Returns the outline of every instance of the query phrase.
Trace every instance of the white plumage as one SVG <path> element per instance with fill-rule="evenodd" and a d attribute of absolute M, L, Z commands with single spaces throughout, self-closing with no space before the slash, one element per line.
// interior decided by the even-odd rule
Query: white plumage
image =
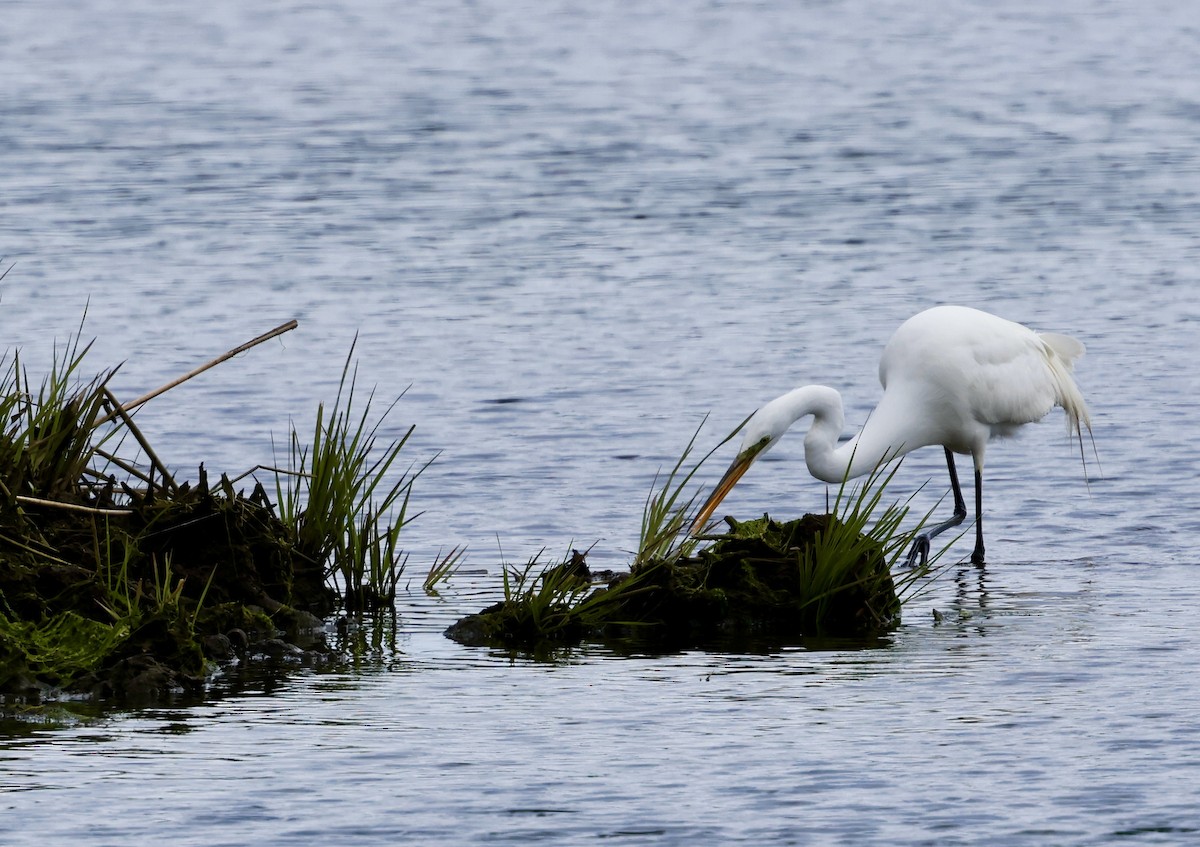
<path fill-rule="evenodd" d="M 952 453 L 972 455 L 976 482 L 976 545 L 971 561 L 983 563 L 981 479 L 988 440 L 1011 434 L 1023 424 L 1041 420 L 1055 405 L 1065 409 L 1069 431 L 1079 437 L 1091 426 L 1086 403 L 1072 376 L 1074 362 L 1084 353 L 1083 343 L 1064 335 L 1036 332 L 1020 324 L 975 309 L 959 306 L 937 306 L 911 317 L 898 328 L 885 346 L 878 370 L 884 394 L 861 431 L 849 442 L 836 446 L 845 422 L 841 397 L 835 389 L 817 385 L 800 387 L 762 406 L 745 424 L 742 444 L 737 457 L 698 514 L 693 531 L 703 527 L 713 511 L 753 461 L 773 446 L 794 422 L 810 414 L 814 420 L 805 438 L 805 460 L 812 475 L 832 484 L 870 472 L 885 460 L 925 446 L 944 446 L 955 502 L 955 516 L 919 538 L 914 554 L 926 557 L 930 538 L 965 519 L 966 512 Z"/>

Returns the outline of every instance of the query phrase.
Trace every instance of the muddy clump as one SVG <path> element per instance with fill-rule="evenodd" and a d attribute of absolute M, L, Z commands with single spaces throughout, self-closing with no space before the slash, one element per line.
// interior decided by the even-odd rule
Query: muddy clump
<path fill-rule="evenodd" d="M 727 517 L 729 529 L 693 556 L 651 561 L 593 586 L 580 571 L 581 562 L 567 562 L 510 588 L 505 600 L 455 623 L 447 631 L 448 637 L 467 645 L 530 649 L 549 643 L 566 646 L 588 640 L 631 639 L 652 647 L 680 648 L 736 638 L 785 640 L 811 636 L 870 636 L 888 630 L 899 621 L 900 605 L 882 545 L 860 535 L 852 545 L 829 542 L 841 525 L 836 516 L 810 514 L 796 520 L 780 522 L 767 516 L 743 523 Z"/>
<path fill-rule="evenodd" d="M 202 467 L 199 484 L 168 492 L 127 492 L 119 504 L 96 497 L 78 504 L 94 511 L 82 512 L 1 501 L 0 536 L 0 694 L 28 697 L 57 690 L 132 701 L 157 701 L 169 694 L 200 693 L 214 663 L 251 655 L 281 634 L 315 627 L 335 608 L 337 596 L 325 582 L 321 567 L 299 553 L 291 530 L 278 519 L 259 486 L 247 498 L 224 479 L 211 491 Z M 114 513 L 97 517 L 107 507 Z"/>

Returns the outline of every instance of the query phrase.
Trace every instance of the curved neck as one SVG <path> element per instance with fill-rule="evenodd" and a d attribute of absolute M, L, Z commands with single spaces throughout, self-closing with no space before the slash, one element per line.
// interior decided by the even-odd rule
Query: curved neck
<path fill-rule="evenodd" d="M 904 450 L 903 445 L 895 444 L 884 426 L 872 426 L 871 418 L 855 437 L 838 447 L 838 440 L 844 427 L 844 410 L 840 393 L 826 386 L 812 385 L 796 389 L 780 398 L 781 412 L 789 418 L 789 425 L 807 415 L 813 415 L 813 422 L 804 439 L 806 463 L 811 475 L 828 483 L 837 483 L 869 473 L 885 460 Z"/>

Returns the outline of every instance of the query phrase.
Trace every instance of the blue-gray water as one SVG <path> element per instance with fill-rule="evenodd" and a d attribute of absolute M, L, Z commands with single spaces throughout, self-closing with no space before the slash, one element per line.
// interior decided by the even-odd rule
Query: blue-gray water
<path fill-rule="evenodd" d="M 387 433 L 415 424 L 413 459 L 440 454 L 415 491 L 422 515 L 407 531 L 415 580 L 440 549 L 469 544 L 468 570 L 441 600 L 404 596 L 399 651 L 364 674 L 299 673 L 284 683 L 195 707 L 125 713 L 0 744 L 0 841 L 6 844 L 335 844 L 584 843 L 1005 844 L 1190 843 L 1200 832 L 1195 494 L 1200 463 L 1195 417 L 1200 268 L 1200 32 L 1190 3 L 1036 2 L 480 3 L 168 4 L 3 2 L 0 9 L 0 252 L 14 267 L 0 286 L 0 346 L 19 347 L 33 371 L 87 314 L 94 368 L 125 362 L 113 386 L 130 399 L 291 317 L 301 329 L 183 385 L 138 414 L 160 454 L 186 477 L 191 462 L 239 472 L 266 460 L 292 420 L 306 429 L 320 400 L 330 402 L 355 333 L 361 381 L 388 400 L 410 385 Z M 891 329 L 937 301 L 971 304 L 1087 343 L 1078 378 L 1093 407 L 1096 447 L 1087 482 L 1058 415 L 988 452 L 988 568 L 952 568 L 906 609 L 904 625 L 878 650 L 789 650 L 759 657 L 700 653 L 630 660 L 584 649 L 562 666 L 518 662 L 445 640 L 441 628 L 496 596 L 499 560 L 593 544 L 592 564 L 624 566 L 654 472 L 674 459 L 706 413 L 710 445 L 759 403 L 802 382 L 843 388 L 850 425 L 859 425 L 878 396 L 876 361 Z M 805 475 L 798 433 L 745 478 L 722 511 L 785 514 L 824 508 L 825 488 Z M 895 484 L 928 506 L 945 488 L 937 450 L 909 457 Z"/>

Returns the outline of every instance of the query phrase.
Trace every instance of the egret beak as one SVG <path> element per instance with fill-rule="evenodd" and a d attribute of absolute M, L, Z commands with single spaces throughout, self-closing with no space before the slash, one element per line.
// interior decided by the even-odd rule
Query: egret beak
<path fill-rule="evenodd" d="M 733 487 L 745 473 L 762 448 L 744 451 L 735 458 L 721 479 L 712 493 L 701 508 L 690 530 L 690 534 L 694 535 L 703 529 L 711 515 Z"/>

